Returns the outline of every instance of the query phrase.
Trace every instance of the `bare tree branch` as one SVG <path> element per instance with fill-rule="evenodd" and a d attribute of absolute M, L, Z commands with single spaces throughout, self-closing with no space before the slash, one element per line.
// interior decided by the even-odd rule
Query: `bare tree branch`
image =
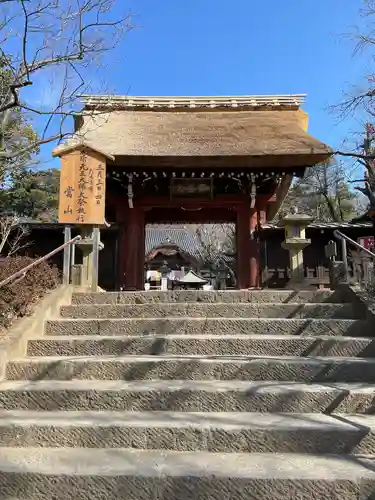
<path fill-rule="evenodd" d="M 24 148 L 13 152 L 0 152 L 0 158 L 9 159 L 13 159 L 26 153 L 32 151 L 36 149 L 40 146 L 65 138 L 71 135 L 71 133 L 58 133 L 53 136 L 45 138 L 35 142 Z"/>
<path fill-rule="evenodd" d="M 25 2 L 24 0 L 20 0 L 21 2 L 22 8 L 24 15 L 24 30 L 22 40 L 22 54 L 24 71 L 26 72 L 26 77 L 28 82 L 30 80 L 30 76 L 28 67 L 27 58 L 27 53 L 28 33 L 29 19 L 29 15 L 25 6 Z"/>
<path fill-rule="evenodd" d="M 18 216 L 5 216 L 0 218 L 0 255 L 3 254 L 5 247 L 7 251 L 6 254 L 8 257 L 17 253 L 22 249 L 30 245 L 30 242 L 24 241 L 25 239 L 30 233 L 29 229 L 20 223 Z"/>
<path fill-rule="evenodd" d="M 9 109 L 16 107 L 20 105 L 19 100 L 18 89 L 22 88 L 33 84 L 29 81 L 24 81 L 24 82 L 16 84 L 16 83 L 9 85 L 9 90 L 13 98 L 14 99 L 5 104 L 0 107 L 0 112 L 3 112 Z"/>
<path fill-rule="evenodd" d="M 235 226 L 232 224 L 200 224 L 195 227 L 194 231 L 199 243 L 199 251 L 206 264 L 213 264 L 227 253 L 234 253 L 235 249 Z"/>
<path fill-rule="evenodd" d="M 355 158 L 363 160 L 375 160 L 375 154 L 358 153 L 352 152 L 335 151 L 334 154 L 335 155 L 339 155 L 339 156 Z"/>
<path fill-rule="evenodd" d="M 120 43 L 123 35 L 133 28 L 130 14 L 120 15 L 118 0 L 21 0 L 0 0 L 0 4 L 6 4 L 11 14 L 0 11 L 0 38 L 4 39 L 0 49 L 0 55 L 7 71 L 6 86 L 0 91 L 0 159 L 10 161 L 47 143 L 60 140 L 69 134 L 66 124 L 66 117 L 78 115 L 77 106 L 79 94 L 92 92 L 90 80 L 93 72 L 97 70 L 105 59 L 107 54 Z M 42 138 L 29 146 L 16 150 L 9 147 L 6 131 L 14 110 L 26 111 L 30 116 L 37 115 L 44 120 Z M 53 91 L 57 94 L 55 103 L 46 109 L 42 99 L 27 99 L 27 88 L 40 82 L 45 76 L 55 78 Z M 95 114 L 97 110 L 93 109 L 86 113 Z"/>
<path fill-rule="evenodd" d="M 8 244 L 8 249 L 7 256 L 9 257 L 18 253 L 22 250 L 30 246 L 31 242 L 24 239 L 30 234 L 30 230 L 23 225 L 19 225 L 11 235 L 10 241 L 9 239 Z"/>

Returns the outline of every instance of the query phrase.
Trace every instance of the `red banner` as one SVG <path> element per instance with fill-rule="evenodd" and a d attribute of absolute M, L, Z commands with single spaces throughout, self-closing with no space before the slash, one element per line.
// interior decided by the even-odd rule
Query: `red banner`
<path fill-rule="evenodd" d="M 371 250 L 375 248 L 375 240 L 374 236 L 367 236 L 369 237 L 364 237 L 358 238 L 358 243 L 368 250 Z"/>

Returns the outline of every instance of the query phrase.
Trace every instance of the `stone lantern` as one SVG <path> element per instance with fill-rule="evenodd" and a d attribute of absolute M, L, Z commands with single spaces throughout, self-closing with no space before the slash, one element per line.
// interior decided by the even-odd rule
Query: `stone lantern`
<path fill-rule="evenodd" d="M 227 267 L 222 259 L 221 258 L 218 262 L 216 272 L 216 289 L 219 290 L 225 290 L 226 288 L 226 281 L 228 273 L 228 271 Z"/>
<path fill-rule="evenodd" d="M 292 213 L 288 215 L 279 224 L 285 228 L 285 240 L 281 246 L 289 252 L 290 270 L 290 279 L 289 286 L 295 287 L 303 283 L 305 276 L 304 272 L 303 249 L 311 243 L 311 240 L 306 238 L 306 228 L 313 220 L 313 218 L 307 215 L 299 214 L 295 208 Z"/>

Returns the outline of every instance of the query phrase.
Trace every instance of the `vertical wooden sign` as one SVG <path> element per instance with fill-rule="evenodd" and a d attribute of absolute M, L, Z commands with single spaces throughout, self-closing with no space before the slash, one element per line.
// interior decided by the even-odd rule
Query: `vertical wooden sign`
<path fill-rule="evenodd" d="M 105 222 L 105 199 L 106 177 L 106 158 L 97 152 L 87 148 L 83 148 L 65 152 L 61 156 L 60 190 L 59 199 L 59 223 L 75 225 L 87 224 L 92 225 L 103 225 Z"/>

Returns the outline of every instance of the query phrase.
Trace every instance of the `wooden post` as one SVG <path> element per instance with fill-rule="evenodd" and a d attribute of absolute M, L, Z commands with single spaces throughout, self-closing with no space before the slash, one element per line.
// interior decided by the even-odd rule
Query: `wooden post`
<path fill-rule="evenodd" d="M 119 229 L 118 233 L 117 248 L 117 259 L 118 263 L 117 270 L 117 286 L 119 290 L 124 290 L 125 286 L 125 263 L 126 241 L 127 243 L 126 234 L 126 209 L 124 209 L 124 206 L 117 201 L 116 204 L 116 223 Z"/>
<path fill-rule="evenodd" d="M 82 264 L 76 265 L 77 264 L 73 265 L 72 264 L 71 273 L 71 281 L 72 285 L 79 286 L 81 286 L 83 281 L 82 276 L 82 272 L 83 268 Z"/>
<path fill-rule="evenodd" d="M 343 266 L 345 274 L 345 281 L 347 282 L 349 278 L 349 270 L 348 257 L 347 246 L 347 242 L 344 237 L 343 239 L 342 237 L 341 242 L 342 252 L 342 256 Z"/>
<path fill-rule="evenodd" d="M 92 237 L 93 246 L 92 253 L 92 266 L 91 270 L 92 274 L 91 281 L 91 292 L 97 292 L 98 288 L 98 282 L 99 262 L 100 240 L 100 231 L 98 227 L 94 227 Z"/>
<path fill-rule="evenodd" d="M 260 257 L 259 252 L 259 245 L 258 241 L 256 237 L 256 231 L 258 223 L 258 214 L 255 208 L 250 215 L 250 288 L 258 288 L 260 283 L 259 280 L 260 279 L 259 272 L 259 261 Z"/>
<path fill-rule="evenodd" d="M 249 219 L 249 207 L 247 206 L 242 206 L 237 209 L 237 222 L 236 233 L 237 255 L 237 289 L 247 289 L 250 285 L 250 242 Z"/>
<path fill-rule="evenodd" d="M 267 220 L 265 207 L 259 207 L 258 210 L 258 220 L 260 225 L 266 224 Z"/>
<path fill-rule="evenodd" d="M 82 239 L 79 243 L 82 253 L 82 286 L 90 286 L 91 284 L 92 255 L 92 228 L 85 226 L 81 226 L 81 233 Z"/>
<path fill-rule="evenodd" d="M 81 278 L 81 286 L 89 286 L 94 291 L 96 291 L 98 287 L 99 261 L 99 252 L 104 246 L 100 241 L 100 232 L 98 226 L 81 226 L 81 234 L 82 238 L 76 245 L 82 250 L 82 270 L 80 274 Z M 78 275 L 76 272 L 76 281 Z"/>
<path fill-rule="evenodd" d="M 136 268 L 138 257 L 137 224 L 136 209 L 127 209 L 126 226 L 123 242 L 124 241 L 125 244 L 123 249 L 125 262 L 124 273 L 125 290 L 130 291 L 134 291 L 137 289 L 136 276 Z"/>
<path fill-rule="evenodd" d="M 121 237 L 122 246 L 121 251 L 123 255 L 124 262 L 123 266 L 125 290 L 131 291 L 144 289 L 143 277 L 144 269 L 144 213 L 142 209 L 135 204 L 134 208 L 128 208 L 126 211 L 125 226 L 122 239 Z"/>
<path fill-rule="evenodd" d="M 138 252 L 137 275 L 137 290 L 144 290 L 145 280 L 145 212 L 141 207 L 138 216 L 138 226 L 139 235 Z"/>
<path fill-rule="evenodd" d="M 75 265 L 75 252 L 76 246 L 74 242 L 71 246 L 70 244 L 71 249 L 71 253 L 70 257 L 71 263 L 71 267 Z"/>
<path fill-rule="evenodd" d="M 118 248 L 118 273 L 117 277 L 118 287 L 121 291 L 125 289 L 125 281 L 126 259 L 126 253 L 125 255 L 127 242 L 126 233 L 126 226 L 122 223 L 119 227 L 119 234 L 118 239 L 119 243 Z"/>
<path fill-rule="evenodd" d="M 67 286 L 70 282 L 70 254 L 71 250 L 69 245 L 64 248 L 63 261 L 63 284 Z M 66 226 L 64 229 L 64 243 L 67 243 L 71 238 L 71 230 L 70 226 Z"/>

